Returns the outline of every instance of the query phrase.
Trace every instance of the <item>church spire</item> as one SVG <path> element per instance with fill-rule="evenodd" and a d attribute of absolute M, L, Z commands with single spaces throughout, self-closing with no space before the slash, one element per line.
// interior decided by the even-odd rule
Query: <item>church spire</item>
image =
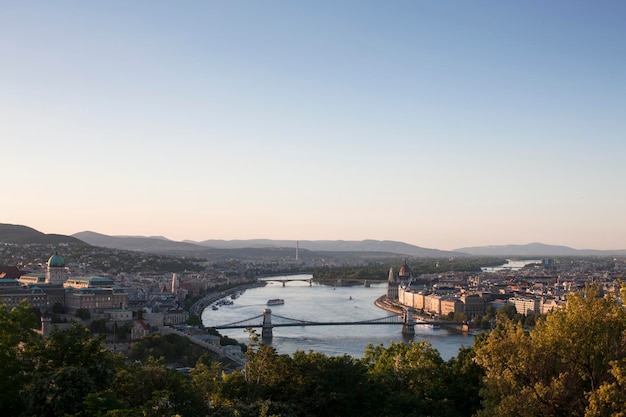
<path fill-rule="evenodd" d="M 398 284 L 393 273 L 393 269 L 391 267 L 389 271 L 388 284 L 387 293 L 387 297 L 390 302 L 393 302 L 398 300 Z"/>

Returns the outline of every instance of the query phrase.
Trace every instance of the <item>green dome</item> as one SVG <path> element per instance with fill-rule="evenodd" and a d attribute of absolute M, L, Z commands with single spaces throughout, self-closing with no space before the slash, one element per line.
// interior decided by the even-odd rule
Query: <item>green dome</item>
<path fill-rule="evenodd" d="M 48 263 L 48 267 L 65 267 L 65 263 L 63 259 L 58 253 L 59 252 L 55 252 L 55 254 L 49 258 Z"/>

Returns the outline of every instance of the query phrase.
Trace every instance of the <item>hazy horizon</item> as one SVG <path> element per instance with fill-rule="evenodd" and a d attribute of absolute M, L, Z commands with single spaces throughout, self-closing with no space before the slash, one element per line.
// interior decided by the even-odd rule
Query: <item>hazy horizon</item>
<path fill-rule="evenodd" d="M 618 1 L 489 2 L 363 1 L 307 3 L 278 1 L 200 2 L 14 2 L 2 4 L 0 94 L 4 203 L 1 222 L 30 226 L 45 233 L 72 234 L 87 230 L 110 235 L 164 236 L 171 240 L 246 239 L 303 240 L 393 240 L 445 251 L 470 246 L 540 243 L 583 249 L 626 249 L 626 163 L 626 3 Z"/>
<path fill-rule="evenodd" d="M 243 241 L 258 240 L 281 241 L 301 242 L 303 244 L 308 241 L 313 242 L 327 241 L 332 242 L 344 242 L 379 241 L 390 241 L 409 244 L 421 247 L 427 249 L 432 249 L 446 251 L 451 251 L 466 248 L 471 246 L 460 247 L 460 246 L 448 249 L 433 247 L 426 247 L 419 244 L 396 239 L 375 239 L 371 238 L 355 239 L 288 239 L 276 238 L 254 237 L 243 239 L 212 238 L 206 239 L 173 239 L 167 236 L 151 234 L 152 235 L 141 235 L 119 234 L 111 235 L 93 230 L 84 230 L 77 232 L 65 234 L 63 235 L 73 236 L 80 233 L 94 233 L 111 237 L 132 238 L 146 238 L 167 239 L 171 241 L 184 242 L 199 243 L 212 240 L 221 241 Z M 556 243 L 532 241 L 533 242 L 512 242 L 495 245 L 485 244 L 487 245 L 477 245 L 476 247 L 516 246 L 522 246 L 538 244 L 543 245 L 568 247 L 578 250 L 600 250 L 592 247 L 572 247 Z M 607 250 L 626 250 L 622 248 L 610 248 Z M 305 248 L 306 244 L 300 247 Z M 28 225 L 20 225 L 29 227 Z M 47 233 L 40 230 L 40 232 Z"/>

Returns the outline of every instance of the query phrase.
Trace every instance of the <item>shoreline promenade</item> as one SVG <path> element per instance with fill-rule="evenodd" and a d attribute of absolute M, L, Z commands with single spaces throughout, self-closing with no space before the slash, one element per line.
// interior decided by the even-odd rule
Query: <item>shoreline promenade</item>
<path fill-rule="evenodd" d="M 239 291 L 243 291 L 250 288 L 260 287 L 266 285 L 266 283 L 257 281 L 258 282 L 244 284 L 233 287 L 222 291 L 206 293 L 204 297 L 192 305 L 189 309 L 189 313 L 201 316 L 202 312 L 208 306 L 212 303 L 221 299 L 229 296 Z"/>

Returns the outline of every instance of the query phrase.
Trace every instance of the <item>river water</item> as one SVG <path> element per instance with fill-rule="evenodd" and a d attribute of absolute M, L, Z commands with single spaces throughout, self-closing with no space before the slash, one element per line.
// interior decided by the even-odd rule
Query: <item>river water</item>
<path fill-rule="evenodd" d="M 504 270 L 517 271 L 521 269 L 527 265 L 534 264 L 541 264 L 543 260 L 520 260 L 516 261 L 512 260 L 507 260 L 507 263 L 498 266 L 492 267 L 483 267 L 481 268 L 483 272 L 496 272 Z"/>
<path fill-rule="evenodd" d="M 232 305 L 221 305 L 217 311 L 209 307 L 202 312 L 202 321 L 206 328 L 235 322 L 261 315 L 264 308 L 271 308 L 273 317 L 280 316 L 296 319 L 320 322 L 341 321 L 358 321 L 374 319 L 388 316 L 393 314 L 375 306 L 374 301 L 386 292 L 387 283 L 373 284 L 369 287 L 360 286 L 338 287 L 298 281 L 291 281 L 283 287 L 282 283 L 268 282 L 267 286 L 248 289 L 234 301 Z M 367 344 L 390 346 L 390 342 L 417 341 L 427 341 L 436 349 L 445 360 L 457 355 L 460 346 L 472 346 L 473 336 L 442 328 L 434 329 L 421 325 L 415 326 L 415 335 L 409 338 L 401 333 L 401 324 L 391 325 L 315 326 L 283 327 L 274 327 L 272 342 L 264 342 L 275 348 L 279 354 L 291 354 L 298 350 L 305 351 L 313 350 L 331 356 L 346 354 L 356 358 L 362 358 Z M 248 343 L 248 335 L 244 329 L 219 330 L 224 335 L 245 343 Z M 276 298 L 284 299 L 285 304 L 267 307 L 267 300 Z M 301 278 L 310 278 L 309 274 Z M 259 335 L 261 328 L 256 328 Z M 279 322 L 275 317 L 273 323 Z"/>

